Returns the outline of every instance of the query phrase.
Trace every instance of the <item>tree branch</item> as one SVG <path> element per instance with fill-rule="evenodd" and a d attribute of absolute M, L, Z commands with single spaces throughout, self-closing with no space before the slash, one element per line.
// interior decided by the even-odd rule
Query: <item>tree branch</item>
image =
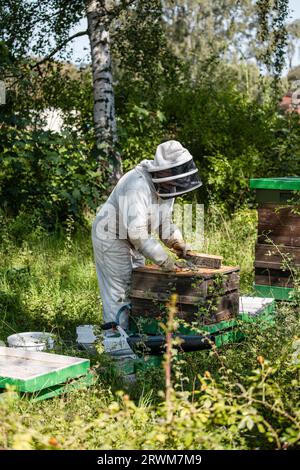
<path fill-rule="evenodd" d="M 42 74 L 39 66 L 46 62 L 58 52 L 66 45 L 75 38 L 83 36 L 88 34 L 88 30 L 84 30 L 86 31 L 81 31 L 69 37 L 42 59 L 34 64 L 29 66 L 29 69 L 32 70 L 36 68 L 37 68 L 40 75 Z M 14 82 L 13 81 L 9 88 L 13 88 L 16 83 L 25 76 L 25 72 L 21 72 L 21 73 Z"/>
<path fill-rule="evenodd" d="M 30 68 L 33 69 L 40 66 L 42 64 L 46 62 L 50 59 L 65 46 L 74 39 L 88 34 L 88 30 L 84 30 L 86 31 L 80 31 L 69 37 L 59 45 L 46 56 L 42 59 L 36 63 L 31 66 Z"/>

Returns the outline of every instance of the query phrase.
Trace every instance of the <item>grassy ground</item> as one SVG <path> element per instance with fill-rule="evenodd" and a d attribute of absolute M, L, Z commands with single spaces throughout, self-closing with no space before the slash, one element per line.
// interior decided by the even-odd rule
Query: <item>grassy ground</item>
<path fill-rule="evenodd" d="M 243 343 L 208 352 L 200 352 L 174 358 L 173 387 L 168 401 L 164 399 L 165 382 L 163 369 L 150 369 L 139 374 L 137 385 L 131 388 L 122 382 L 109 358 L 101 353 L 92 358 L 98 381 L 94 387 L 83 391 L 73 392 L 63 397 L 34 404 L 26 399 L 18 400 L 12 391 L 1 396 L 0 403 L 0 448 L 122 448 L 192 449 L 207 448 L 253 449 L 258 448 L 292 448 L 298 445 L 300 434 L 299 385 L 300 364 L 299 325 L 299 304 L 297 297 L 293 303 L 279 305 L 276 326 L 244 326 L 249 334 Z M 18 331 L 43 330 L 55 333 L 60 341 L 60 351 L 74 355 L 79 353 L 74 349 L 75 329 L 80 324 L 101 323 L 101 309 L 93 260 L 89 229 L 74 230 L 70 222 L 64 232 L 48 235 L 39 226 L 33 227 L 21 218 L 1 228 L 0 283 L 0 340 L 5 340 L 8 335 Z M 227 221 L 215 208 L 206 222 L 206 239 L 203 251 L 223 255 L 225 264 L 241 265 L 241 294 L 251 294 L 253 278 L 253 256 L 256 233 L 256 211 L 242 210 Z"/>

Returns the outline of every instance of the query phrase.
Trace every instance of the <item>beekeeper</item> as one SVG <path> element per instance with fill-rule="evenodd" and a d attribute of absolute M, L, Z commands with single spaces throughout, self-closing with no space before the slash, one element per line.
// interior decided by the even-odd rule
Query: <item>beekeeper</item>
<path fill-rule="evenodd" d="M 129 302 L 128 296 L 131 283 L 132 269 L 144 265 L 146 257 L 167 271 L 179 269 L 158 239 L 151 235 L 156 232 L 162 242 L 183 257 L 188 248 L 179 229 L 172 222 L 172 211 L 175 198 L 202 186 L 192 155 L 178 141 L 170 140 L 157 146 L 154 160 L 143 160 L 132 170 L 128 172 L 120 179 L 106 202 L 97 214 L 92 226 L 92 241 L 98 281 L 103 308 L 103 319 L 105 323 L 115 322 L 126 329 L 128 325 L 128 312 L 124 311 L 122 315 L 118 314 Z"/>

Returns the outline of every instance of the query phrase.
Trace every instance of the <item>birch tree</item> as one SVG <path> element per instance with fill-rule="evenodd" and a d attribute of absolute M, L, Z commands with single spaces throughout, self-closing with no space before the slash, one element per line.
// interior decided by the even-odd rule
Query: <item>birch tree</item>
<path fill-rule="evenodd" d="M 115 108 L 112 71 L 111 63 L 110 34 L 111 13 L 107 9 L 107 2 L 99 0 L 86 0 L 86 11 L 88 23 L 88 31 L 91 50 L 93 86 L 94 106 L 94 122 L 96 142 L 99 153 L 103 153 L 106 158 L 110 172 L 111 178 L 114 181 L 120 177 L 122 169 L 120 156 L 116 149 L 117 136 Z"/>
<path fill-rule="evenodd" d="M 112 72 L 110 35 L 113 22 L 117 19 L 122 12 L 134 4 L 134 0 L 41 0 L 18 0 L 14 2 L 4 0 L 0 0 L 0 41 L 3 40 L 14 53 L 17 60 L 24 65 L 22 72 L 38 68 L 52 59 L 65 49 L 67 45 L 80 36 L 88 35 L 91 49 L 94 104 L 94 124 L 97 153 L 97 157 L 99 161 L 99 171 L 106 171 L 109 182 L 114 183 L 118 180 L 122 173 L 121 157 L 117 149 L 117 134 Z M 70 35 L 69 32 L 86 15 L 88 28 Z M 29 56 L 38 54 L 39 58 L 34 64 L 24 61 L 24 56 Z M 53 48 L 53 39 L 56 43 Z"/>
<path fill-rule="evenodd" d="M 120 154 L 117 148 L 117 132 L 112 70 L 111 49 L 111 28 L 112 24 L 120 15 L 125 10 L 134 4 L 135 0 L 85 0 L 85 7 L 88 23 L 88 32 L 91 50 L 92 66 L 93 87 L 94 105 L 94 119 L 95 135 L 97 147 L 101 161 L 105 162 L 109 173 L 111 182 L 114 183 L 119 179 L 122 173 L 122 163 Z"/>

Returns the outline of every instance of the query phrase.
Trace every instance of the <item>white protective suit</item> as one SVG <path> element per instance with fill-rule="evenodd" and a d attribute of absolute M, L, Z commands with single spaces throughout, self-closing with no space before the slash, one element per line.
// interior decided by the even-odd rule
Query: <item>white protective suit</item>
<path fill-rule="evenodd" d="M 129 303 L 128 295 L 131 284 L 132 269 L 144 265 L 145 257 L 150 259 L 155 263 L 162 266 L 170 257 L 160 242 L 152 236 L 150 232 L 156 232 L 160 238 L 168 247 L 172 247 L 175 242 L 183 242 L 181 231 L 172 223 L 172 213 L 174 198 L 168 199 L 160 198 L 155 191 L 149 170 L 158 161 L 170 158 L 179 158 L 179 161 L 185 161 L 187 157 L 191 158 L 190 154 L 177 141 L 168 141 L 178 144 L 182 150 L 180 155 L 170 156 L 165 150 L 169 148 L 166 143 L 159 146 L 154 160 L 144 160 L 120 179 L 106 202 L 97 214 L 92 226 L 92 240 L 98 281 L 103 307 L 103 319 L 105 323 L 115 322 L 118 311 L 123 306 Z M 128 328 L 126 313 L 120 320 L 121 327 Z"/>

